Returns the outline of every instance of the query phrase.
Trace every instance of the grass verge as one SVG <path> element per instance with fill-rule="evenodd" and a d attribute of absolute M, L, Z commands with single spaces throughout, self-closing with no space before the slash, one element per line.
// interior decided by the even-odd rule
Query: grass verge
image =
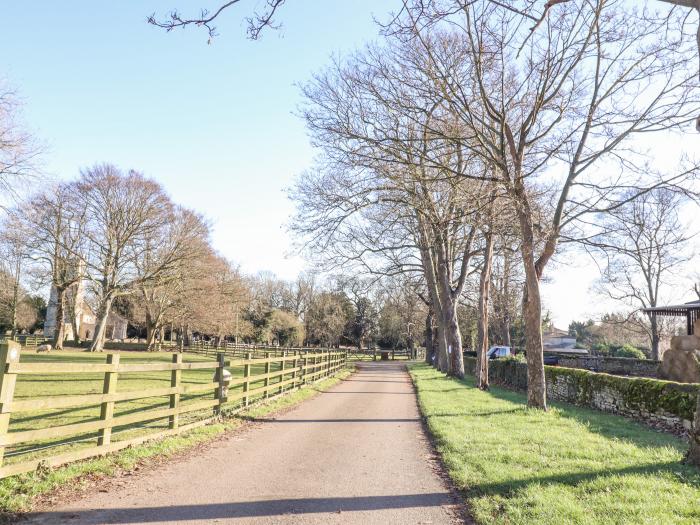
<path fill-rule="evenodd" d="M 70 484 L 76 491 L 86 487 L 97 479 L 142 468 L 212 440 L 227 431 L 238 428 L 244 424 L 246 420 L 266 416 L 292 407 L 335 385 L 351 374 L 353 370 L 349 368 L 330 378 L 253 406 L 223 421 L 203 426 L 175 436 L 149 442 L 108 455 L 70 464 L 44 472 L 34 472 L 0 480 L 0 521 L 5 522 L 12 520 L 19 514 L 31 511 L 35 503 L 39 498 Z"/>
<path fill-rule="evenodd" d="M 449 379 L 425 364 L 410 365 L 410 372 L 417 389 L 421 410 L 451 478 L 466 497 L 471 514 L 478 524 L 700 524 L 700 470 L 681 463 L 687 444 L 673 436 L 656 432 L 621 417 L 563 404 L 554 404 L 547 413 L 526 408 L 525 395 L 497 388 L 485 393 L 475 388 L 472 380 Z"/>

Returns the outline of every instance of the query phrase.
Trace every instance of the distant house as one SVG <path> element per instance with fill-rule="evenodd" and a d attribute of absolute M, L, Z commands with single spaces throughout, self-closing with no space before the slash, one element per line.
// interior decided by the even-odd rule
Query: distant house
<path fill-rule="evenodd" d="M 544 352 L 566 353 L 575 354 L 587 354 L 587 350 L 575 348 L 577 340 L 575 336 L 571 336 L 568 331 L 562 330 L 553 326 L 551 326 L 543 332 L 543 346 Z"/>

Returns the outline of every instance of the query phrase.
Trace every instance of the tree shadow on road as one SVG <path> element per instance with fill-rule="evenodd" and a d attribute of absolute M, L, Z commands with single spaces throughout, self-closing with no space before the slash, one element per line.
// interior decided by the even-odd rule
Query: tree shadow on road
<path fill-rule="evenodd" d="M 35 520 L 28 523 L 56 523 L 71 522 L 87 524 L 92 523 L 140 523 L 206 520 L 210 522 L 218 519 L 259 517 L 317 513 L 336 513 L 446 506 L 456 504 L 449 492 L 418 494 L 373 496 L 285 499 L 207 504 L 179 505 L 137 508 L 123 508 L 66 512 L 51 512 L 35 515 Z"/>

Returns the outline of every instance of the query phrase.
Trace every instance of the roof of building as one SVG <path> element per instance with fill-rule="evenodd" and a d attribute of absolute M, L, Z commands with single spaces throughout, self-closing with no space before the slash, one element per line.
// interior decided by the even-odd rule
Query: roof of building
<path fill-rule="evenodd" d="M 651 308 L 647 308 L 642 311 L 646 312 L 672 316 L 684 316 L 691 312 L 700 311 L 700 300 L 697 300 L 682 304 Z"/>
<path fill-rule="evenodd" d="M 556 337 L 560 338 L 567 337 L 573 337 L 574 336 L 570 336 L 569 332 L 552 326 L 546 330 L 545 331 L 543 335 L 547 337 Z"/>

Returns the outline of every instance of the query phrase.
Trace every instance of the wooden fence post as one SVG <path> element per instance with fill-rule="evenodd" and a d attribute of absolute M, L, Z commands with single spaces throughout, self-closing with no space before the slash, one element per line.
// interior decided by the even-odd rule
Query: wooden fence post
<path fill-rule="evenodd" d="M 244 376 L 243 391 L 246 393 L 249 391 L 249 382 L 251 367 L 249 363 L 244 364 Z M 243 405 L 248 407 L 249 401 L 249 397 L 247 394 L 243 397 Z M 246 361 L 250 361 L 252 358 L 252 353 L 247 351 L 246 356 Z"/>
<path fill-rule="evenodd" d="M 16 383 L 17 374 L 7 372 L 8 365 L 11 363 L 19 362 L 21 345 L 14 341 L 8 340 L 0 345 L 0 441 L 4 439 L 8 432 L 11 413 L 11 406 L 14 395 L 14 391 Z M 0 467 L 3 462 L 5 447 L 0 443 Z"/>
<path fill-rule="evenodd" d="M 299 386 L 297 381 L 298 371 L 298 353 L 297 351 L 293 351 L 294 359 L 292 363 L 293 363 L 293 368 L 294 370 L 292 374 L 292 390 Z"/>
<path fill-rule="evenodd" d="M 219 403 L 215 407 L 217 415 L 222 413 L 222 405 L 227 401 L 227 387 L 225 375 L 225 352 L 217 352 L 217 375 L 218 379 L 217 396 Z"/>
<path fill-rule="evenodd" d="M 268 391 L 269 383 L 269 377 L 266 377 L 264 381 L 265 392 L 264 393 L 264 398 L 268 398 L 269 396 L 269 389 Z M 266 376 L 270 374 L 270 362 L 268 361 L 265 364 L 265 374 Z M 265 360 L 269 360 L 270 356 L 270 352 L 264 352 Z"/>
<path fill-rule="evenodd" d="M 181 370 L 171 370 L 171 388 L 177 388 L 176 392 L 170 395 L 169 402 L 169 408 L 173 409 L 177 409 L 179 405 L 180 395 Z M 179 425 L 179 414 L 174 414 L 169 417 L 169 429 L 176 429 Z M 178 365 L 182 364 L 182 354 L 178 353 L 172 354 L 172 363 Z"/>
<path fill-rule="evenodd" d="M 285 351 L 281 351 L 281 355 L 282 359 L 281 364 L 281 369 L 282 373 L 280 377 L 280 383 L 284 382 L 284 376 L 285 376 L 284 372 L 286 368 L 286 360 L 285 362 L 286 354 L 286 349 Z M 279 393 L 282 394 L 284 390 L 284 386 L 280 386 Z"/>
<path fill-rule="evenodd" d="M 98 439 L 98 446 L 105 446 L 110 444 L 111 440 L 112 427 L 111 422 L 113 418 L 114 408 L 114 401 L 106 401 L 101 404 L 101 410 L 100 419 L 109 423 L 106 427 L 99 430 Z M 116 393 L 118 375 L 117 369 L 120 359 L 120 354 L 107 354 L 106 364 L 113 365 L 115 370 L 105 372 L 103 386 L 103 394 L 112 394 Z"/>
<path fill-rule="evenodd" d="M 300 372 L 300 378 L 299 382 L 301 387 L 305 383 L 305 379 L 307 359 L 305 356 L 307 354 L 302 354 Z"/>

